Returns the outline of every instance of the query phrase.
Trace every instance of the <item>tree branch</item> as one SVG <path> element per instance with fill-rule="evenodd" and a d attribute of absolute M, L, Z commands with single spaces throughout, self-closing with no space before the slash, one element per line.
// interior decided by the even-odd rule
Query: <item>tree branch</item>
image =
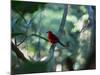
<path fill-rule="evenodd" d="M 21 51 L 15 46 L 13 42 L 11 42 L 11 47 L 14 52 L 15 52 L 18 57 L 19 58 L 23 60 L 23 61 L 27 61 L 27 60 Z"/>
<path fill-rule="evenodd" d="M 58 35 L 59 34 L 63 31 L 66 20 L 67 14 L 68 10 L 67 12 L 68 8 L 68 5 L 65 4 L 64 7 L 64 11 L 63 15 L 60 26 L 58 31 Z"/>
<path fill-rule="evenodd" d="M 30 34 L 29 36 L 25 36 L 25 37 L 17 46 L 21 45 L 26 39 L 32 36 L 35 36 L 40 38 L 46 41 L 47 41 L 49 40 L 37 34 Z"/>
<path fill-rule="evenodd" d="M 40 38 L 46 40 L 44 41 L 48 41 L 49 40 L 39 35 L 35 34 L 32 34 L 27 37 L 33 36 L 40 37 Z"/>
<path fill-rule="evenodd" d="M 20 45 L 26 40 L 27 36 L 25 36 L 23 40 L 18 44 L 16 45 L 19 46 Z"/>
<path fill-rule="evenodd" d="M 91 42 L 90 48 L 91 52 L 90 55 L 87 60 L 88 60 L 86 65 L 85 66 L 86 69 L 95 69 L 96 67 L 96 48 L 95 47 L 96 43 L 95 39 L 97 38 L 95 38 L 96 34 L 95 36 L 96 32 L 95 34 L 96 30 L 96 26 L 94 20 L 95 22 L 95 16 L 94 18 L 95 14 L 94 15 L 95 10 L 94 12 L 91 6 L 87 6 L 88 14 L 89 14 L 89 18 L 90 22 L 89 25 L 91 28 L 91 38 L 90 36 Z"/>
<path fill-rule="evenodd" d="M 66 21 L 67 11 L 68 7 L 65 3 L 64 7 L 64 11 L 61 22 L 58 32 L 58 37 L 59 37 L 64 28 L 64 26 Z M 48 60 L 47 61 L 51 59 L 52 57 L 53 59 L 54 53 L 54 49 L 56 45 L 52 45 L 50 48 Z"/>

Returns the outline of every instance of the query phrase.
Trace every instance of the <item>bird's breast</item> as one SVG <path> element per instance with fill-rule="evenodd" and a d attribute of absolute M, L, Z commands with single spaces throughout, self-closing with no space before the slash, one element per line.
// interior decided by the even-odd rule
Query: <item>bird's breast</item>
<path fill-rule="evenodd" d="M 58 40 L 57 39 L 55 36 L 49 34 L 48 37 L 49 42 L 51 42 L 53 44 L 57 43 Z"/>

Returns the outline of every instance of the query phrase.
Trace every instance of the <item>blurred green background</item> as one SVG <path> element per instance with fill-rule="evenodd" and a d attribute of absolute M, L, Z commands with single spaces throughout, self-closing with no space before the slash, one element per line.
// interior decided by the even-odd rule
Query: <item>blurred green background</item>
<path fill-rule="evenodd" d="M 95 44 L 95 28 L 96 30 L 95 23 L 95 10 L 96 10 L 95 6 L 77 5 L 66 4 L 48 3 L 31 2 L 17 1 L 11 1 L 11 43 L 12 48 L 11 53 L 11 65 L 12 75 L 14 74 L 35 73 L 48 72 L 65 71 L 80 70 L 95 69 Z M 57 44 L 56 45 L 54 49 L 54 52 L 50 52 L 51 43 L 48 42 L 47 35 L 46 31 L 51 31 L 58 37 L 62 43 L 68 46 L 67 48 L 62 47 L 61 45 Z M 68 12 L 67 13 L 62 30 L 59 30 L 61 25 L 63 15 L 65 10 Z M 61 33 L 59 38 L 59 31 Z M 53 54 L 53 56 L 50 56 L 50 54 Z M 68 7 L 65 9 L 64 8 L 64 7 Z M 52 59 L 49 58 L 52 57 Z"/>

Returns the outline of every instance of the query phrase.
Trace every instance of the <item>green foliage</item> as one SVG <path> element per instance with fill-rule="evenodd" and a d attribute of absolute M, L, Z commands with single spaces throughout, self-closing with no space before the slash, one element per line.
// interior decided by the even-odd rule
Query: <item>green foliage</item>
<path fill-rule="evenodd" d="M 12 1 L 11 4 L 12 2 L 11 7 L 14 11 L 23 13 L 23 15 L 27 13 L 33 13 L 37 10 L 38 10 L 39 5 L 40 6 L 43 7 L 44 5 L 45 4 L 40 5 L 42 4 L 37 4 L 30 2 L 26 2 L 22 1 L 24 2 L 20 1 Z"/>
<path fill-rule="evenodd" d="M 42 62 L 37 61 L 39 62 L 34 61 L 35 56 L 38 56 L 38 59 L 40 56 L 40 59 L 45 56 L 49 56 L 49 49 L 51 45 L 52 44 L 48 43 L 47 34 L 46 32 L 48 31 L 52 31 L 54 34 L 58 36 L 57 32 L 58 32 L 62 19 L 63 14 L 64 10 L 63 4 L 44 3 L 31 2 L 13 1 L 12 0 L 12 4 L 11 8 L 12 12 L 11 26 L 12 31 L 11 35 L 13 39 L 16 39 L 18 43 L 21 43 L 20 46 L 17 47 L 24 53 L 22 54 L 26 54 L 27 57 L 31 57 L 32 58 L 32 62 L 28 61 L 20 64 L 18 68 L 17 66 L 15 69 L 15 73 L 19 74 L 20 73 L 36 73 L 47 72 L 48 70 L 48 65 L 50 66 L 52 66 L 48 64 L 50 63 Z M 69 5 L 68 9 L 67 18 L 66 18 L 64 27 L 61 34 L 63 36 L 58 37 L 62 43 L 66 44 L 67 46 L 69 43 L 69 47 L 64 49 L 58 44 L 56 44 L 56 46 L 55 50 L 58 49 L 61 51 L 60 54 L 62 56 L 61 60 L 63 60 L 68 57 L 69 57 L 77 63 L 81 62 L 79 60 L 84 61 L 83 60 L 87 60 L 83 57 L 87 57 L 89 53 L 89 49 L 88 46 L 90 45 L 89 41 L 90 39 L 88 35 L 84 35 L 81 40 L 80 37 L 80 33 L 81 27 L 85 26 L 83 25 L 88 25 L 88 21 L 89 15 L 87 11 L 86 6 L 82 5 Z M 21 41 L 25 38 L 22 38 L 26 36 L 27 36 L 23 42 L 22 44 Z M 91 33 L 92 32 L 87 29 L 88 30 L 87 34 Z M 86 39 L 82 41 L 82 39 L 87 38 L 85 37 L 89 38 L 88 40 Z M 80 64 L 77 65 L 81 68 Z M 60 58 L 59 55 L 58 58 Z M 13 58 L 12 61 L 14 61 Z M 85 46 L 80 46 L 83 45 Z M 33 56 L 31 55 L 34 54 Z M 38 60 L 37 58 L 36 60 Z M 94 9 L 95 11 L 95 8 Z M 81 59 L 82 58 L 82 60 Z"/>
<path fill-rule="evenodd" d="M 26 62 L 23 64 L 18 68 L 16 68 L 16 73 L 21 74 L 34 73 L 38 73 L 47 72 L 47 63 L 45 62 L 33 62 L 27 61 L 29 62 Z"/>

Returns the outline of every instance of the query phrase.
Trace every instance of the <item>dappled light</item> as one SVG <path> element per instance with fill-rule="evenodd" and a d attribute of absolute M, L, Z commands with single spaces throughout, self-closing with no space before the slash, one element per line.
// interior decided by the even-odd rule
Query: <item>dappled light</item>
<path fill-rule="evenodd" d="M 95 18 L 95 6 L 77 5 L 66 4 L 48 3 L 31 2 L 17 1 L 12 1 L 11 12 L 11 58 L 12 64 L 11 62 L 12 74 L 18 74 L 37 73 L 47 72 L 66 71 L 85 70 L 90 69 L 94 69 L 96 68 L 95 63 L 95 25 L 96 27 Z M 89 66 L 94 65 L 92 68 Z M 51 32 L 51 34 L 48 33 Z M 90 59 L 94 58 L 93 59 L 93 60 Z"/>

